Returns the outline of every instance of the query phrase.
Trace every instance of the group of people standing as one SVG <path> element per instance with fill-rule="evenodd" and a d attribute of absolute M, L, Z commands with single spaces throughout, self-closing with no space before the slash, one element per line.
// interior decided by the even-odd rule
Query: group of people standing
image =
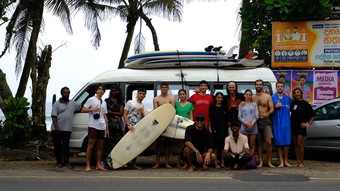
<path fill-rule="evenodd" d="M 303 144 L 304 138 L 307 134 L 306 130 L 314 120 L 314 112 L 310 105 L 303 98 L 303 91 L 297 87 L 293 91 L 293 100 L 284 93 L 284 85 L 281 81 L 276 83 L 276 92 L 272 97 L 263 91 L 264 83 L 261 79 L 255 81 L 256 94 L 249 89 L 245 90 L 243 94 L 238 92 L 237 83 L 233 81 L 228 82 L 226 96 L 219 91 L 213 96 L 207 93 L 209 87 L 207 82 L 202 80 L 199 85 L 198 91 L 188 98 L 186 90 L 182 89 L 178 91 L 178 100 L 168 94 L 169 86 L 165 81 L 160 84 L 160 94 L 153 99 L 154 109 L 164 104 L 168 103 L 174 106 L 176 110 L 176 114 L 193 120 L 195 123 L 186 129 L 184 140 L 178 140 L 179 152 L 177 167 L 192 171 L 199 167 L 206 168 L 211 164 L 218 168 L 222 168 L 226 165 L 236 168 L 244 168 L 255 156 L 255 143 L 257 139 L 258 162 L 257 167 L 263 167 L 263 141 L 266 145 L 268 167 L 275 167 L 272 162 L 272 143 L 277 147 L 280 163 L 278 167 L 291 166 L 288 162 L 288 152 L 292 139 L 295 146 L 297 162 L 296 166 L 303 167 L 304 150 Z M 62 97 L 53 105 L 52 114 L 52 135 L 57 163 L 57 169 L 65 166 L 71 168 L 68 157 L 69 153 L 68 145 L 72 128 L 73 112 L 80 111 L 89 113 L 88 132 L 88 144 L 86 154 L 86 166 L 85 171 L 92 171 L 90 166 L 92 151 L 95 145 L 97 149 L 96 158 L 96 170 L 107 170 L 101 163 L 109 154 L 112 149 L 128 130 L 134 132 L 137 123 L 147 114 L 147 110 L 142 101 L 146 96 L 146 89 L 139 89 L 135 100 L 130 100 L 125 104 L 123 100 L 122 91 L 119 86 L 111 86 L 109 97 L 103 101 L 102 97 L 105 91 L 104 85 L 100 84 L 96 88 L 96 94 L 87 100 L 83 106 L 69 99 L 69 89 L 65 86 L 61 91 Z M 159 137 L 156 142 L 156 162 L 153 168 L 159 168 L 162 146 L 165 152 L 165 168 L 172 168 L 169 160 L 171 138 Z M 131 163 L 133 168 L 141 169 L 136 163 L 136 157 Z"/>

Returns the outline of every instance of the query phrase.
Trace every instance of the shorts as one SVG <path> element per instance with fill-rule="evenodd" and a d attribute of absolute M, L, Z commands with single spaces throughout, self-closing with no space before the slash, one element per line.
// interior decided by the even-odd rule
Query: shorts
<path fill-rule="evenodd" d="M 291 132 L 292 134 L 297 136 L 298 135 L 307 136 L 307 130 L 306 128 L 302 128 L 301 125 L 295 125 L 297 126 L 292 126 L 291 128 Z"/>
<path fill-rule="evenodd" d="M 268 118 L 260 118 L 257 120 L 258 132 L 258 136 L 260 136 L 264 138 L 264 139 L 273 138 L 272 127 L 272 123 L 270 119 Z"/>
<path fill-rule="evenodd" d="M 104 139 L 105 135 L 105 130 L 100 130 L 90 127 L 88 127 L 88 138 L 95 139 Z"/>
<path fill-rule="evenodd" d="M 192 150 L 189 147 L 185 146 L 180 153 L 181 158 L 184 162 L 188 163 L 188 160 L 185 154 L 185 151 L 183 150 L 188 149 Z M 197 160 L 196 154 L 192 151 L 193 152 L 192 155 L 192 162 L 194 166 L 198 166 L 202 165 L 202 163 L 198 163 Z M 204 161 L 205 155 L 208 153 L 206 152 L 199 152 L 204 154 L 201 154 Z"/>

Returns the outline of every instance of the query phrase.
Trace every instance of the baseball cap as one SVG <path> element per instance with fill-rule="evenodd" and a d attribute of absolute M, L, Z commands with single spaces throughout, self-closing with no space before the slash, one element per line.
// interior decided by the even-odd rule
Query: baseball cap
<path fill-rule="evenodd" d="M 200 114 L 199 113 L 196 117 L 196 121 L 205 121 L 205 119 L 204 115 Z"/>

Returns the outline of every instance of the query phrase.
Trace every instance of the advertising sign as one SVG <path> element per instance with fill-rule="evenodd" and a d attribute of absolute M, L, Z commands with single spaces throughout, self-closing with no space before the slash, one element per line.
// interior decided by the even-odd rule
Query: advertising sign
<path fill-rule="evenodd" d="M 337 98 L 340 94 L 340 70 L 300 70 L 273 70 L 273 72 L 276 77 L 278 81 L 284 82 L 285 86 L 285 91 L 286 95 L 293 96 L 292 92 L 297 86 L 303 90 L 303 99 L 310 103 L 314 105 L 318 105 L 333 99 Z"/>
<path fill-rule="evenodd" d="M 275 76 L 276 76 L 277 81 L 280 81 L 284 83 L 284 92 L 287 96 L 291 96 L 291 84 L 292 74 L 291 70 L 276 70 L 278 71 L 273 71 Z"/>
<path fill-rule="evenodd" d="M 328 20 L 326 21 L 314 21 L 292 22 L 272 22 L 272 68 L 333 68 L 340 67 L 340 20 Z"/>
<path fill-rule="evenodd" d="M 337 86 L 338 84 L 337 71 L 325 71 L 319 70 L 314 72 L 314 83 L 313 81 L 314 87 L 314 104 L 318 105 L 329 100 L 335 99 L 337 94 Z"/>
<path fill-rule="evenodd" d="M 303 93 L 303 99 L 312 104 L 313 102 L 313 71 L 304 71 L 300 70 L 302 71 L 292 71 L 292 90 L 296 87 L 298 87 L 302 89 Z"/>

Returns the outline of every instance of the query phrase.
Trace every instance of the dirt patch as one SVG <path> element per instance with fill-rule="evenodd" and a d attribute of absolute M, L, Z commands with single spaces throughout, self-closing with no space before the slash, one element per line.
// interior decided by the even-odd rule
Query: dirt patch
<path fill-rule="evenodd" d="M 25 161 L 42 160 L 46 160 L 51 161 L 49 160 L 54 160 L 54 155 L 53 150 L 47 149 L 48 148 L 40 149 L 38 152 L 35 148 L 29 147 L 25 147 L 27 148 L 19 149 L 1 149 L 0 152 L 0 160 L 5 161 Z"/>

